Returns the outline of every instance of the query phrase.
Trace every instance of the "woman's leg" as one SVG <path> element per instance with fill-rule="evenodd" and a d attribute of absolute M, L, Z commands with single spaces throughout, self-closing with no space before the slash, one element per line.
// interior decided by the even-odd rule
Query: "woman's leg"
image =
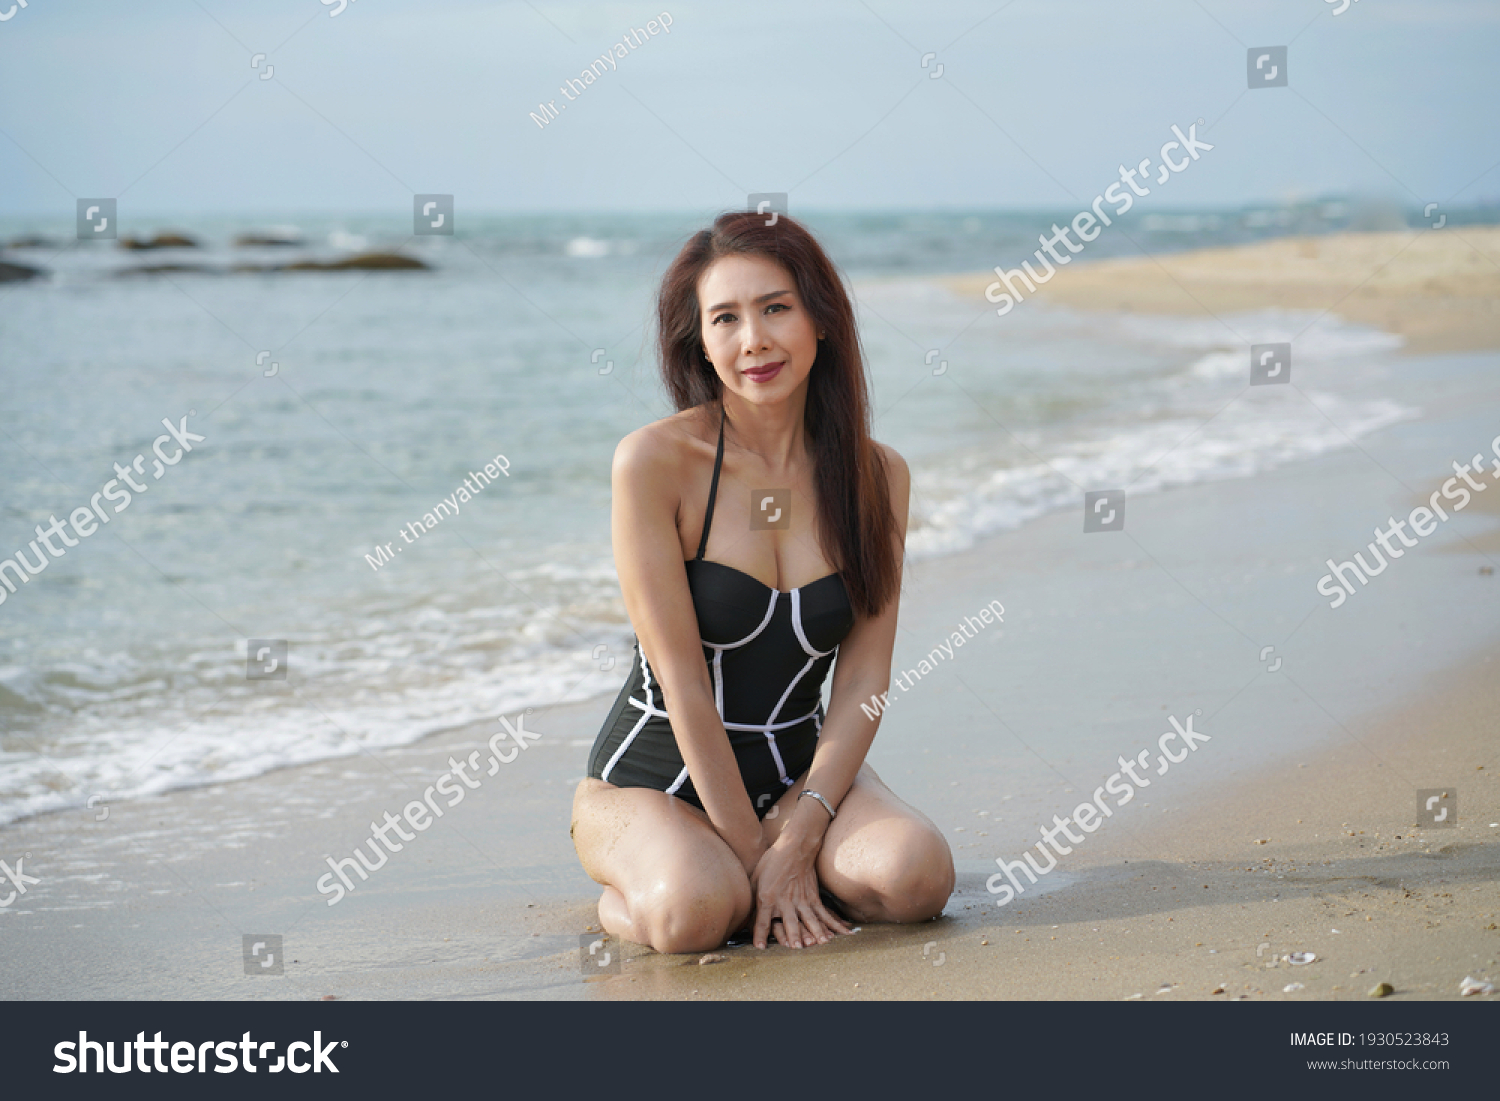
<path fill-rule="evenodd" d="M 700 952 L 717 947 L 748 918 L 752 902 L 749 881 L 738 858 L 697 808 L 663 792 L 646 788 L 622 788 L 588 777 L 575 790 L 572 831 L 576 851 L 588 875 L 605 888 L 598 905 L 601 924 L 609 933 L 664 953 Z"/>
<path fill-rule="evenodd" d="M 817 863 L 820 885 L 835 895 L 846 913 L 857 922 L 910 922 L 924 921 L 941 913 L 954 888 L 955 874 L 951 850 L 937 827 L 922 814 L 896 797 L 866 762 L 862 767 L 826 832 Z M 777 818 L 764 823 L 769 839 L 774 837 L 789 818 L 805 780 L 805 775 L 777 803 Z"/>

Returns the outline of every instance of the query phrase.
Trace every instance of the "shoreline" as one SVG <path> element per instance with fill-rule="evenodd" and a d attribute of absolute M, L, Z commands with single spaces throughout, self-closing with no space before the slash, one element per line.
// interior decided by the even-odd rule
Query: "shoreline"
<path fill-rule="evenodd" d="M 1313 591 L 1325 557 L 1342 554 L 1391 509 L 1403 515 L 1470 443 L 1500 431 L 1499 335 L 1479 353 L 1424 356 L 1413 346 L 1397 372 L 1384 364 L 1329 376 L 1423 408 L 1420 419 L 1391 424 L 1349 447 L 1242 478 L 1186 484 L 1132 497 L 1126 530 L 1085 537 L 1074 511 L 1053 512 L 952 554 L 910 563 L 892 669 L 910 667 L 965 616 L 998 599 L 1005 617 L 901 694 L 902 707 L 884 719 L 870 761 L 899 795 L 935 820 L 953 846 L 959 884 L 942 918 L 924 926 L 876 926 L 810 951 L 725 949 L 718 964 L 627 946 L 618 974 L 583 976 L 580 938 L 595 937 L 597 888 L 581 871 L 567 834 L 571 796 L 614 686 L 585 700 L 534 709 L 525 743 L 464 799 L 331 904 L 314 885 L 376 828 L 473 752 L 490 753 L 494 719 L 449 729 L 406 743 L 101 807 L 46 812 L 0 827 L 0 858 L 24 856 L 35 885 L 0 914 L 11 947 L 0 966 L 6 998 L 412 999 L 857 998 L 1361 998 L 1374 982 L 1390 981 L 1398 998 L 1454 998 L 1465 975 L 1500 983 L 1500 765 L 1494 731 L 1500 711 L 1500 593 L 1494 573 L 1496 501 L 1485 497 L 1339 611 Z M 1002 909 L 985 882 L 1114 771 L 1112 761 L 1195 713 L 1208 741 Z M 271 980 L 244 968 L 241 938 L 259 929 L 285 938 L 286 975 Z M 1457 826 L 1414 829 L 1419 789 L 1457 787 Z M 1315 952 L 1312 965 L 1281 960 L 1293 952 Z"/>

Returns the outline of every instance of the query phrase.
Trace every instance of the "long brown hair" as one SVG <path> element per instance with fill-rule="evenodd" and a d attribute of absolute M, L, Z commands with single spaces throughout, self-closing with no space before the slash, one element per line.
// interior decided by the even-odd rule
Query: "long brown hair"
<path fill-rule="evenodd" d="M 781 213 L 770 227 L 765 216 L 747 211 L 720 214 L 710 230 L 701 230 L 690 238 L 664 275 L 657 304 L 662 377 L 678 410 L 723 403 L 723 384 L 702 350 L 698 280 L 711 264 L 725 255 L 756 255 L 776 262 L 791 272 L 800 299 L 823 336 L 810 375 L 803 427 L 813 459 L 820 532 L 826 534 L 855 611 L 876 615 L 896 593 L 898 560 L 892 537 L 898 528 L 890 500 L 887 463 L 870 436 L 870 406 L 853 308 L 836 269 L 816 240 L 801 224 Z"/>

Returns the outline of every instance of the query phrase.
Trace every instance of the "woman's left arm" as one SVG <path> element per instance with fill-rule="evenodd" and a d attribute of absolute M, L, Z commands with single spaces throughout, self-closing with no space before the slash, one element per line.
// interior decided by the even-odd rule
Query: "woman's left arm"
<path fill-rule="evenodd" d="M 839 648 L 828 707 L 804 789 L 821 794 L 836 809 L 853 784 L 879 728 L 880 714 L 871 717 L 859 707 L 888 691 L 898 613 L 902 563 L 909 508 L 910 474 L 906 463 L 894 449 L 876 443 L 883 451 L 889 476 L 890 501 L 896 521 L 897 586 L 895 594 L 877 616 L 860 617 Z M 815 798 L 799 798 L 775 841 L 762 857 L 753 877 L 757 900 L 754 944 L 764 947 L 773 916 L 782 919 L 781 941 L 792 948 L 830 939 L 827 928 L 848 932 L 818 900 L 815 864 L 831 817 Z"/>

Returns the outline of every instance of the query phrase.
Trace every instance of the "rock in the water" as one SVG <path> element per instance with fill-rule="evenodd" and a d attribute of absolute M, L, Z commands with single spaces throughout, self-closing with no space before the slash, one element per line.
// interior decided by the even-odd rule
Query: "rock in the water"
<path fill-rule="evenodd" d="M 41 270 L 30 266 L 0 261 L 0 283 L 24 281 L 40 277 L 45 273 Z"/>
<path fill-rule="evenodd" d="M 418 259 L 392 253 L 370 253 L 332 261 L 305 260 L 283 264 L 238 263 L 227 267 L 208 264 L 176 261 L 157 264 L 146 264 L 119 269 L 114 274 L 118 277 L 178 273 L 209 274 L 267 274 L 287 272 L 330 272 L 356 270 L 430 270 L 430 266 Z"/>
<path fill-rule="evenodd" d="M 126 277 L 144 275 L 181 273 L 196 274 L 220 274 L 222 270 L 209 265 L 186 263 L 163 263 L 121 268 L 113 273 L 116 277 Z"/>
<path fill-rule="evenodd" d="M 169 232 L 162 232 L 149 239 L 130 236 L 120 238 L 119 247 L 131 250 L 145 250 L 163 248 L 199 248 L 198 241 L 184 234 Z"/>
<path fill-rule="evenodd" d="M 333 261 L 319 261 L 307 260 L 279 266 L 266 270 L 289 271 L 395 270 L 429 270 L 429 265 L 418 259 L 394 253 L 371 252 Z"/>
<path fill-rule="evenodd" d="M 237 235 L 234 239 L 233 244 L 240 247 L 262 247 L 266 246 L 289 247 L 303 244 L 304 240 L 300 230 L 293 226 L 278 226 L 258 231 L 250 231 Z"/>

